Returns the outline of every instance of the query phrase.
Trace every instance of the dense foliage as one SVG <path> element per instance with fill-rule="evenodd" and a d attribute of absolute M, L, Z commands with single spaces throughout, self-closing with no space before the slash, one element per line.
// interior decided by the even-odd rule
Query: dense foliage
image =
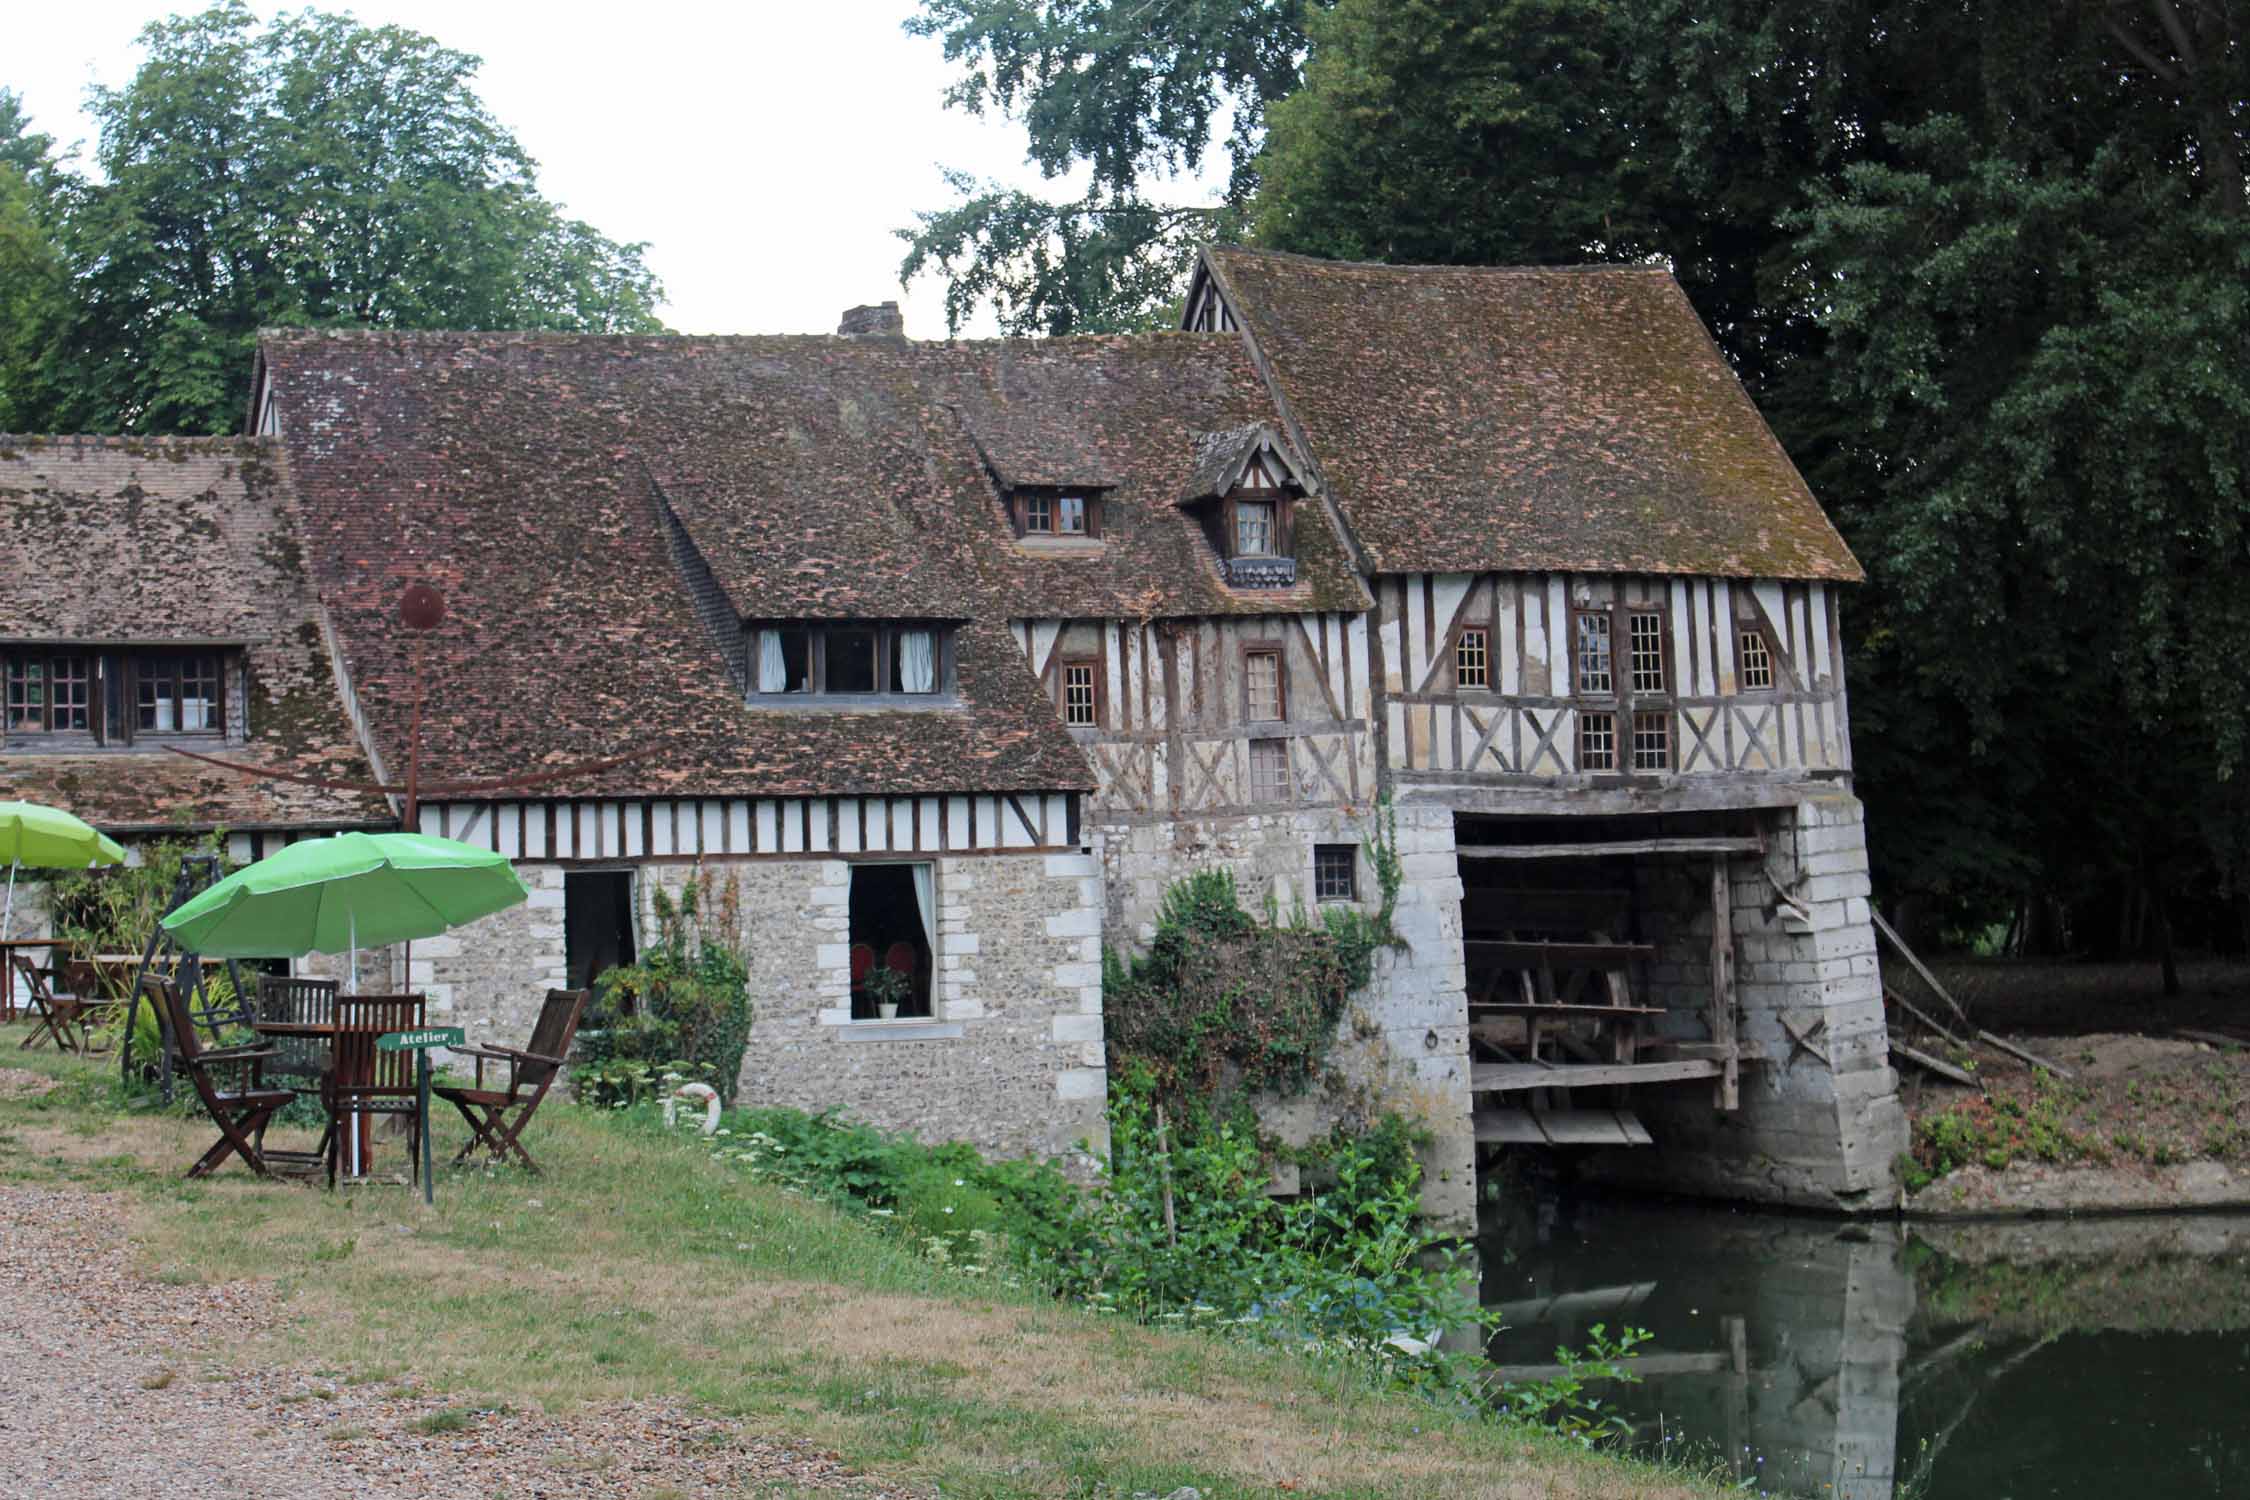
<path fill-rule="evenodd" d="M 1292 1202 L 1270 1196 L 1271 1167 L 1251 1125 L 1201 1118 L 1194 1125 L 1160 1125 L 1144 1081 L 1117 1086 L 1110 1106 L 1110 1147 L 1097 1189 L 1081 1191 L 1045 1162 L 988 1162 L 962 1143 L 929 1146 L 823 1116 L 763 1108 L 732 1115 L 718 1154 L 761 1176 L 888 1222 L 936 1257 L 984 1274 L 1025 1276 L 1072 1300 L 1143 1322 L 1177 1322 L 1319 1343 L 1379 1368 L 1426 1373 L 1423 1346 L 1443 1330 L 1476 1325 L 1475 1280 L 1458 1253 L 1433 1246 L 1418 1220 L 1419 1169 L 1406 1126 L 1394 1118 L 1363 1134 L 1340 1133 L 1303 1155 L 1313 1189 Z"/>
<path fill-rule="evenodd" d="M 592 1102 L 625 1103 L 654 1094 L 667 1075 L 710 1084 L 725 1100 L 734 1097 L 755 1014 L 749 990 L 738 878 L 702 868 L 674 900 L 659 884 L 648 887 L 657 935 L 632 964 L 609 969 L 597 979 L 594 1004 L 580 1029 L 574 1078 L 581 1096 Z"/>
<path fill-rule="evenodd" d="M 2009 919 L 2027 944 L 2116 951 L 2165 944 L 2172 929 L 2235 948 L 2250 940 L 2250 805 L 2240 773 L 2250 732 L 2250 495 L 2250 213 L 2245 210 L 2250 51 L 2240 0 L 2012 0 L 1977 8 L 1753 0 L 1338 0 L 1225 15 L 1193 4 L 1158 7 L 1165 46 L 1187 57 L 1252 27 L 1277 61 L 1254 90 L 1216 66 L 1200 99 L 1227 106 L 1238 167 L 1226 205 L 1271 247 L 1397 262 L 1486 263 L 1666 259 L 1871 574 L 1846 611 L 1855 746 L 1881 892 L 1963 929 Z M 1041 161 L 1093 163 L 1106 190 L 1126 193 L 1209 136 L 1208 117 L 1127 88 L 1107 97 L 1132 123 L 1098 133 L 1080 108 L 1085 75 L 1145 57 L 1120 5 L 926 0 L 920 26 L 1007 84 L 960 97 L 1020 114 Z M 948 266 L 959 293 L 1023 286 L 1024 247 L 998 238 Z M 1076 327 L 1064 299 L 1091 279 L 1037 285 L 1038 327 Z M 1178 290 L 1137 285 L 1133 305 L 1155 311 Z M 1062 45 L 1091 32 L 1115 39 L 1113 52 Z"/>
<path fill-rule="evenodd" d="M 540 195 L 533 162 L 471 88 L 478 60 L 402 27 L 365 27 L 346 14 L 284 13 L 262 28 L 243 0 L 228 0 L 203 12 L 154 22 L 140 34 L 146 60 L 125 87 L 91 92 L 101 136 L 92 177 L 58 166 L 47 138 L 31 133 L 12 97 L 0 92 L 0 431 L 226 432 L 242 426 L 255 330 L 265 325 L 653 330 L 659 291 L 636 246 L 612 241 Z"/>
<path fill-rule="evenodd" d="M 1367 845 L 1382 896 L 1374 914 L 1339 905 L 1324 906 L 1319 926 L 1256 921 L 1243 909 L 1231 870 L 1198 871 L 1166 889 L 1148 954 L 1128 960 L 1105 949 L 1104 1028 L 1112 1075 L 1145 1075 L 1159 1100 L 1177 1110 L 1255 1093 L 1299 1094 L 1315 1081 L 1335 1045 L 1350 993 L 1368 983 L 1377 949 L 1397 943 L 1391 924 L 1401 877 L 1394 842 L 1386 833 Z"/>

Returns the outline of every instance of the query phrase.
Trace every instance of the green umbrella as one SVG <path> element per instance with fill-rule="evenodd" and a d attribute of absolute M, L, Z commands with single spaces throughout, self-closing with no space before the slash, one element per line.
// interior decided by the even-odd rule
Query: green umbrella
<path fill-rule="evenodd" d="M 19 867 L 71 869 L 123 863 L 125 854 L 121 846 L 75 816 L 61 809 L 20 801 L 0 801 L 0 858 L 9 862 L 9 878 L 5 908 L 0 910 L 0 940 L 5 940 L 12 924 L 12 896 Z"/>
<path fill-rule="evenodd" d="M 444 838 L 408 833 L 347 833 L 295 843 L 217 883 L 164 918 L 161 925 L 188 950 L 205 956 L 276 957 L 339 952 L 432 936 L 525 901 L 529 892 L 504 856 Z"/>

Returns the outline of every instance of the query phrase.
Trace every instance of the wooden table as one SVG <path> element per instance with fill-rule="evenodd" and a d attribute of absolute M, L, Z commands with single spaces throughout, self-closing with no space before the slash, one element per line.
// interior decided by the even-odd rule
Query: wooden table
<path fill-rule="evenodd" d="M 252 1029 L 262 1037 L 324 1040 L 328 1043 L 332 1062 L 336 1054 L 335 1040 L 343 1028 L 334 1020 L 318 1022 L 252 1020 Z M 348 1140 L 342 1159 L 343 1176 L 365 1177 L 371 1155 L 373 1136 L 373 1119 L 362 1112 Z M 372 1082 L 372 1075 L 362 1068 L 353 1076 L 338 1080 L 343 1086 Z M 426 1118 L 420 1121 L 420 1128 L 427 1131 L 429 1123 Z"/>

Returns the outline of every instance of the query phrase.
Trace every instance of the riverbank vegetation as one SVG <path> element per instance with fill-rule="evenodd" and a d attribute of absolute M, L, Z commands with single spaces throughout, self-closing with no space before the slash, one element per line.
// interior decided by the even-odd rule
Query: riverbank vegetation
<path fill-rule="evenodd" d="M 1694 1478 L 1583 1450 L 1569 1440 L 1385 1388 L 1359 1361 L 1325 1347 L 1206 1336 L 1058 1300 L 1020 1276 L 971 1272 L 872 1219 L 763 1179 L 682 1136 L 552 1100 L 533 1127 L 549 1174 L 534 1181 L 510 1172 L 445 1173 L 434 1210 L 387 1184 L 335 1195 L 229 1173 L 193 1184 L 177 1175 L 211 1137 L 208 1121 L 120 1107 L 105 1066 L 10 1050 L 41 1078 L 0 1092 L 0 1179 L 113 1194 L 154 1300 L 170 1285 L 257 1279 L 285 1301 L 285 1331 L 253 1347 L 200 1350 L 208 1358 L 313 1365 L 346 1380 L 408 1383 L 474 1412 L 659 1397 L 686 1401 L 754 1432 L 807 1438 L 888 1479 L 979 1497 L 1120 1496 L 1195 1486 L 1210 1500 L 1269 1495 L 1638 1497 L 1681 1500 L 1718 1493 Z M 440 1131 L 440 1161 L 459 1138 Z"/>

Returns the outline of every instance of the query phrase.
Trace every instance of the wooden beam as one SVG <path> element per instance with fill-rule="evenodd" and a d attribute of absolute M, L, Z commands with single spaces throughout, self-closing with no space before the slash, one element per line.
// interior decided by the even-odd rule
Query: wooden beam
<path fill-rule="evenodd" d="M 1734 947 L 1731 923 L 1731 903 L 1725 858 L 1713 857 L 1710 868 L 1713 933 L 1711 943 L 1712 1012 L 1710 1025 L 1712 1040 L 1720 1050 L 1719 1082 L 1715 1090 L 1715 1105 L 1724 1112 L 1739 1109 L 1739 1068 L 1736 1046 L 1734 1003 Z"/>
<path fill-rule="evenodd" d="M 1870 903 L 1870 918 L 1875 928 L 1905 960 L 1913 971 L 1919 976 L 1959 1019 L 1964 1027 L 1977 1029 L 1964 1010 L 1889 924 Z"/>
<path fill-rule="evenodd" d="M 1883 991 L 1886 998 L 1953 1045 L 1964 1050 L 1970 1050 L 1966 1040 L 1938 1022 L 1892 989 L 1886 986 Z"/>
<path fill-rule="evenodd" d="M 1763 842 L 1755 837 L 1712 837 L 1667 837 L 1560 844 L 1459 845 L 1455 851 L 1460 858 L 1521 859 L 1592 858 L 1640 854 L 1675 854 L 1746 855 L 1763 853 Z"/>
<path fill-rule="evenodd" d="M 1681 1059 L 1657 1062 L 1624 1064 L 1471 1064 L 1471 1087 L 1474 1092 L 1507 1092 L 1540 1088 L 1569 1088 L 1668 1082 L 1719 1077 L 1725 1066 L 1717 1060 Z"/>
<path fill-rule="evenodd" d="M 2075 1075 L 2068 1069 L 2038 1056 L 1988 1031 L 1981 1030 L 1976 1033 L 1979 1039 L 1999 1050 L 2066 1080 L 2074 1079 Z"/>
<path fill-rule="evenodd" d="M 1945 1079 L 1973 1088 L 1981 1089 L 1981 1085 L 1973 1074 L 1912 1047 L 1893 1037 L 1889 1045 L 1892 1052 Z"/>
<path fill-rule="evenodd" d="M 1715 1042 L 1657 1039 L 1643 1043 L 1643 1049 L 1672 1057 L 1722 1061 L 1725 1048 Z M 1771 1061 L 1771 1055 L 1763 1043 L 1738 1037 L 1731 1049 L 1738 1063 L 1763 1063 Z"/>
<path fill-rule="evenodd" d="M 1482 958 L 1506 967 L 1547 966 L 1554 965 L 1607 968 L 1636 960 L 1654 959 L 1656 945 L 1643 943 L 1465 939 L 1462 947 L 1471 959 Z"/>

